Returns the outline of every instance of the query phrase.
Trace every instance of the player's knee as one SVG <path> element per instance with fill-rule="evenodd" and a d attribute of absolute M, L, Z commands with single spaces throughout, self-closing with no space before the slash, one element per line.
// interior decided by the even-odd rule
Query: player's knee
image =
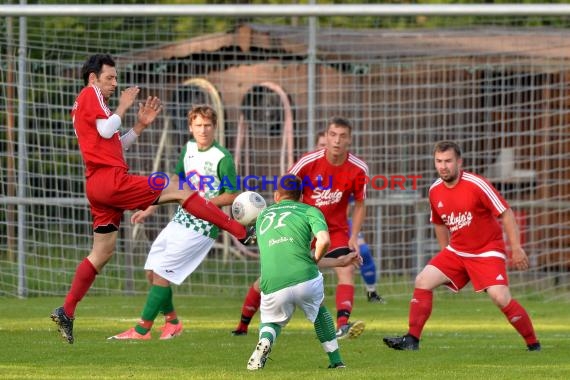
<path fill-rule="evenodd" d="M 422 288 L 422 284 L 423 286 L 425 282 L 424 279 L 423 272 L 421 272 L 417 275 L 416 275 L 414 283 L 415 288 Z"/>
<path fill-rule="evenodd" d="M 112 257 L 114 253 L 114 249 L 107 248 L 105 249 L 99 247 L 93 249 L 90 253 L 88 257 L 89 260 L 99 273 L 106 264 Z"/>
<path fill-rule="evenodd" d="M 502 309 L 508 305 L 512 298 L 508 287 L 501 285 L 499 286 L 492 286 L 487 289 L 487 293 L 495 305 Z"/>
<path fill-rule="evenodd" d="M 416 276 L 415 281 L 415 288 L 422 289 L 432 289 L 435 287 L 434 284 L 434 280 L 433 276 L 429 276 L 431 275 L 422 271 Z"/>
<path fill-rule="evenodd" d="M 502 309 L 507 306 L 510 302 L 512 298 L 509 291 L 507 290 L 499 290 L 493 289 L 493 291 L 487 291 L 493 303 L 498 307 Z"/>

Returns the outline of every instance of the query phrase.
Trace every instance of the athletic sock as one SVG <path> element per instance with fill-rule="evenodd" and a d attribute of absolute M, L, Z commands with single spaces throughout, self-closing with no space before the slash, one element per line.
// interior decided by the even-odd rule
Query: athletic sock
<path fill-rule="evenodd" d="M 165 323 L 166 323 L 175 324 L 173 325 L 179 324 L 179 320 L 177 317 L 177 313 L 174 311 L 171 312 L 166 314 L 165 315 Z"/>
<path fill-rule="evenodd" d="M 229 232 L 237 238 L 242 239 L 246 237 L 246 231 L 245 227 L 233 219 L 232 219 L 215 205 L 211 202 L 200 196 L 198 192 L 194 192 L 183 202 L 182 207 L 191 214 L 199 218 L 212 223 L 220 228 Z"/>
<path fill-rule="evenodd" d="M 147 300 L 142 312 L 140 320 L 135 327 L 135 330 L 140 334 L 144 335 L 150 330 L 155 319 L 164 303 L 168 298 L 171 293 L 171 289 L 170 286 L 166 287 L 153 285 L 148 293 Z"/>
<path fill-rule="evenodd" d="M 501 309 L 504 314 L 510 323 L 524 339 L 527 345 L 531 345 L 539 342 L 538 341 L 531 320 L 526 310 L 514 299 L 511 299 L 510 303 L 505 307 Z"/>
<path fill-rule="evenodd" d="M 361 256 L 363 260 L 363 262 L 360 268 L 360 272 L 363 279 L 369 292 L 375 291 L 376 281 L 376 267 L 368 245 L 366 244 L 361 244 L 359 247 Z"/>
<path fill-rule="evenodd" d="M 241 317 L 240 321 L 236 330 L 243 331 L 247 331 L 252 318 L 260 307 L 261 295 L 259 291 L 252 285 L 249 289 L 244 301 L 241 312 Z"/>
<path fill-rule="evenodd" d="M 65 314 L 72 319 L 74 316 L 77 305 L 82 299 L 88 291 L 96 278 L 97 272 L 96 268 L 93 265 L 87 258 L 84 258 L 77 267 L 70 289 L 65 299 L 63 307 Z"/>
<path fill-rule="evenodd" d="M 314 324 L 316 334 L 324 350 L 327 354 L 329 358 L 330 364 L 334 365 L 334 364 L 342 362 L 337 339 L 336 338 L 335 328 L 332 315 L 325 306 L 321 306 Z"/>
<path fill-rule="evenodd" d="M 337 319 L 337 328 L 347 324 L 353 307 L 354 297 L 354 286 L 347 284 L 338 284 L 336 290 L 336 297 Z"/>
<path fill-rule="evenodd" d="M 167 323 L 178 324 L 179 322 L 173 303 L 173 294 L 172 289 L 173 288 L 169 287 L 170 291 L 168 297 L 163 304 L 160 310 L 163 314 L 165 318 L 165 322 Z"/>
<path fill-rule="evenodd" d="M 410 302 L 409 317 L 409 329 L 408 333 L 419 340 L 424 326 L 431 314 L 433 302 L 433 292 L 430 290 L 420 289 L 416 288 L 413 293 L 413 296 Z"/>
<path fill-rule="evenodd" d="M 275 323 L 261 323 L 260 326 L 259 340 L 266 338 L 270 341 L 270 342 L 272 346 L 276 339 L 279 335 L 281 331 L 281 326 Z"/>

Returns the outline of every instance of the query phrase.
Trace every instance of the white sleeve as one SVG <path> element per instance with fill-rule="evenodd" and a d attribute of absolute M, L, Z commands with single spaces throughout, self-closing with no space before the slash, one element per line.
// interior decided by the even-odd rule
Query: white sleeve
<path fill-rule="evenodd" d="M 121 120 L 119 116 L 114 114 L 107 119 L 97 119 L 96 122 L 98 131 L 101 137 L 107 139 L 111 138 L 116 131 L 120 128 L 121 124 Z"/>
<path fill-rule="evenodd" d="M 120 139 L 122 146 L 123 150 L 128 150 L 130 147 L 136 140 L 139 136 L 136 133 L 132 127 L 128 132 L 121 136 Z"/>

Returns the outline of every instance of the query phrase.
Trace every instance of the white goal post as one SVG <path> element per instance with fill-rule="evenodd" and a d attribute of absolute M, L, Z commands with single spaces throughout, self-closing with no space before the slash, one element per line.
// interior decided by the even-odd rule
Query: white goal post
<path fill-rule="evenodd" d="M 20 16 L 24 17 L 41 16 L 51 16 L 62 17 L 66 16 L 83 17 L 89 16 L 116 17 L 145 16 L 155 17 L 162 16 L 211 16 L 234 17 L 246 16 L 263 17 L 290 16 L 304 17 L 331 16 L 431 16 L 471 16 L 475 15 L 492 16 L 502 15 L 511 16 L 557 16 L 570 14 L 570 4 L 516 4 L 511 4 L 288 4 L 275 5 L 251 4 L 235 4 L 189 5 L 179 4 L 175 5 L 161 4 L 107 4 L 103 7 L 96 5 L 67 4 L 63 5 L 15 5 L 7 4 L 0 8 L 0 16 Z"/>
<path fill-rule="evenodd" d="M 415 274 L 436 250 L 426 199 L 427 189 L 435 177 L 430 148 L 439 139 L 454 139 L 464 147 L 466 168 L 487 176 L 502 191 L 516 213 L 532 266 L 528 273 L 509 272 L 517 293 L 547 299 L 570 299 L 570 105 L 570 4 L 341 4 L 241 5 L 82 5 L 61 3 L 56 5 L 3 4 L 0 10 L 0 142 L 3 149 L 0 158 L 0 296 L 65 295 L 77 264 L 89 251 L 91 242 L 90 213 L 84 196 L 82 163 L 68 115 L 74 98 L 82 86 L 77 72 L 86 57 L 95 52 L 111 53 L 117 59 L 121 86 L 139 84 L 145 94 L 155 94 L 166 102 L 165 115 L 125 154 L 132 171 L 147 174 L 158 168 L 173 169 L 181 146 L 186 139 L 185 114 L 192 102 L 215 102 L 223 123 L 220 142 L 236 155 L 239 175 L 281 175 L 284 163 L 312 148 L 315 136 L 331 115 L 343 115 L 355 124 L 352 151 L 368 163 L 374 183 L 369 186 L 364 234 L 374 255 L 380 292 L 390 297 L 407 296 Z M 152 240 L 171 217 L 172 207 L 165 207 L 145 228 L 142 234 L 125 219 L 115 255 L 90 291 L 99 294 L 137 294 L 147 291 L 142 265 Z M 225 235 L 195 274 L 176 291 L 186 294 L 242 294 L 259 272 L 255 255 L 241 254 Z M 130 111 L 126 121 L 134 120 L 134 111 Z M 414 189 L 409 178 L 419 178 Z M 260 191 L 269 201 L 272 194 Z"/>

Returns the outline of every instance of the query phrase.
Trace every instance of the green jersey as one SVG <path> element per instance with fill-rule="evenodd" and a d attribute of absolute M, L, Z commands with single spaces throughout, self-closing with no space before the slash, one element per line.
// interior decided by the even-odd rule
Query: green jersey
<path fill-rule="evenodd" d="M 266 294 L 316 278 L 319 273 L 318 267 L 311 255 L 311 243 L 315 235 L 319 232 L 328 230 L 325 219 L 321 211 L 316 208 L 300 202 L 285 200 L 264 209 L 258 217 L 256 224 L 257 239 L 260 252 L 261 272 L 260 288 Z"/>
<path fill-rule="evenodd" d="M 207 150 L 199 150 L 195 140 L 190 140 L 183 148 L 179 160 L 175 169 L 176 174 L 184 176 L 204 198 L 209 199 L 225 192 L 232 193 L 238 192 L 237 187 L 236 169 L 231 154 L 216 141 Z M 204 235 L 215 239 L 218 235 L 219 229 L 215 225 L 191 215 L 179 206 L 174 214 L 173 221 L 179 223 Z"/>

